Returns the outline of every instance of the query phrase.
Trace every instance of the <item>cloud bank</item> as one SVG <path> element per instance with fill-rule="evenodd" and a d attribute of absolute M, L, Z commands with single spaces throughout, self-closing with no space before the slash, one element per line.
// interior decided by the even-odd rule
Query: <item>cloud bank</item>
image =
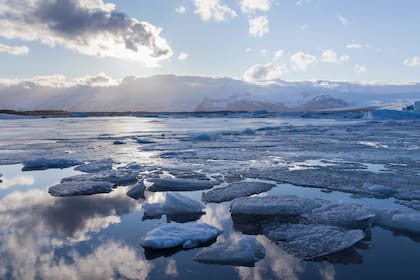
<path fill-rule="evenodd" d="M 161 29 L 147 22 L 140 21 L 116 10 L 115 5 L 106 3 L 100 0 L 5 0 L 0 2 L 0 36 L 9 39 L 19 39 L 27 41 L 38 41 L 51 47 L 58 45 L 86 55 L 105 57 L 114 57 L 140 61 L 149 66 L 156 66 L 159 61 L 166 59 L 172 55 L 171 48 L 165 39 L 160 36 Z"/>

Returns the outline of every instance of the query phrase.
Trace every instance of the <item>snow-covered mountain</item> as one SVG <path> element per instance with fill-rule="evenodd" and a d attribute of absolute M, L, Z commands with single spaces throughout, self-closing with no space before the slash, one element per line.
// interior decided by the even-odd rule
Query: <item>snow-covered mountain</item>
<path fill-rule="evenodd" d="M 375 106 L 383 108 L 400 108 L 420 98 L 420 83 L 368 83 L 320 81 L 292 82 L 278 80 L 263 84 L 255 84 L 238 79 L 189 76 L 160 75 L 148 77 L 130 77 L 117 81 L 103 75 L 85 78 L 81 78 L 69 81 L 61 76 L 41 77 L 25 80 L 0 80 L 0 109 L 25 110 L 105 111 L 164 111 L 168 112 L 191 111 L 218 111 L 222 110 L 237 111 L 253 111 L 257 110 L 278 111 L 303 110 L 323 110 L 341 108 L 357 108 Z"/>

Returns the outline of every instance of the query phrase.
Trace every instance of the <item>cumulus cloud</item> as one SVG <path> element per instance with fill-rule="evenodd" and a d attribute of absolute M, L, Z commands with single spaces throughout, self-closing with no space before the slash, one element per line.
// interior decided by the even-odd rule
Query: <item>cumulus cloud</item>
<path fill-rule="evenodd" d="M 241 11 L 244 13 L 249 13 L 254 12 L 258 10 L 263 11 L 268 11 L 271 7 L 271 0 L 241 0 L 240 5 Z"/>
<path fill-rule="evenodd" d="M 175 9 L 175 12 L 179 14 L 185 14 L 186 12 L 186 7 L 182 5 L 181 5 Z"/>
<path fill-rule="evenodd" d="M 297 52 L 291 56 L 290 60 L 292 64 L 294 69 L 303 71 L 307 71 L 308 67 L 318 61 L 316 57 L 309 54 L 306 54 L 302 52 Z"/>
<path fill-rule="evenodd" d="M 358 73 L 362 73 L 366 71 L 367 70 L 366 66 L 358 64 L 357 63 L 354 67 L 354 71 Z"/>
<path fill-rule="evenodd" d="M 221 22 L 229 20 L 237 16 L 236 12 L 230 8 L 226 5 L 221 4 L 219 0 L 194 0 L 195 9 L 194 13 L 200 16 L 203 21 L 208 21 L 213 20 L 217 22 Z"/>
<path fill-rule="evenodd" d="M 338 56 L 336 52 L 335 51 L 331 49 L 327 49 L 321 54 L 320 61 L 324 63 L 339 64 L 349 61 L 349 56 L 347 55 Z"/>
<path fill-rule="evenodd" d="M 258 16 L 260 17 L 251 18 L 248 20 L 249 24 L 249 32 L 250 36 L 255 37 L 261 37 L 268 33 L 269 31 L 269 21 L 267 17 L 265 16 Z"/>
<path fill-rule="evenodd" d="M 351 44 L 347 44 L 346 47 L 348 49 L 358 49 L 362 48 L 362 45 L 361 44 L 353 43 Z"/>
<path fill-rule="evenodd" d="M 29 48 L 25 46 L 11 46 L 3 44 L 0 43 L 0 53 L 3 52 L 12 55 L 27 55 L 29 52 Z"/>
<path fill-rule="evenodd" d="M 415 57 L 411 57 L 404 60 L 404 62 L 403 62 L 405 66 L 411 67 L 415 67 L 420 66 L 420 57 L 414 56 Z"/>
<path fill-rule="evenodd" d="M 138 20 L 116 10 L 116 5 L 105 3 L 101 0 L 5 0 L 0 3 L 0 36 L 10 39 L 16 38 L 27 41 L 38 41 L 51 47 L 58 45 L 86 55 L 122 58 L 144 62 L 147 66 L 157 66 L 158 62 L 171 56 L 172 51 L 166 40 L 160 36 L 161 29 L 149 23 Z"/>
<path fill-rule="evenodd" d="M 272 63 L 267 63 L 269 64 L 258 64 L 254 65 L 247 70 L 243 75 L 243 78 L 245 81 L 252 82 L 268 81 L 273 80 L 280 79 L 283 74 L 287 72 L 287 70 L 286 66 L 282 65 L 276 65 Z"/>
<path fill-rule="evenodd" d="M 185 52 L 181 52 L 178 56 L 177 59 L 182 61 L 188 59 L 189 55 L 189 54 Z"/>

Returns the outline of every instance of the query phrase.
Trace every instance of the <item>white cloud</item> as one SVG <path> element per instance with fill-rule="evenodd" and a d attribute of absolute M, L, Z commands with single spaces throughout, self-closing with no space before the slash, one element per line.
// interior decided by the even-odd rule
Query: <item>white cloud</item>
<path fill-rule="evenodd" d="M 362 73 L 366 71 L 367 70 L 366 66 L 358 64 L 357 63 L 354 67 L 354 71 L 358 73 Z"/>
<path fill-rule="evenodd" d="M 414 56 L 415 57 L 411 57 L 404 60 L 404 62 L 403 62 L 405 66 L 411 67 L 415 67 L 420 66 L 420 57 Z"/>
<path fill-rule="evenodd" d="M 269 64 L 258 64 L 254 65 L 247 70 L 243 75 L 243 79 L 246 81 L 251 82 L 268 81 L 273 80 L 280 79 L 282 75 L 288 71 L 285 65 L 276 65 L 272 63 L 267 63 Z"/>
<path fill-rule="evenodd" d="M 341 24 L 344 25 L 348 25 L 349 21 L 348 18 L 345 17 L 340 14 L 338 14 L 337 17 Z"/>
<path fill-rule="evenodd" d="M 274 54 L 275 58 L 279 58 L 283 56 L 284 54 L 284 50 L 280 49 L 278 49 Z"/>
<path fill-rule="evenodd" d="M 327 49 L 321 54 L 320 61 L 324 63 L 340 64 L 345 62 L 349 61 L 350 57 L 346 55 L 338 56 L 337 54 L 334 50 L 330 49 Z"/>
<path fill-rule="evenodd" d="M 268 33 L 269 31 L 269 21 L 267 17 L 265 16 L 260 16 L 258 17 L 252 18 L 248 20 L 249 24 L 249 32 L 250 36 L 255 37 L 261 37 Z"/>
<path fill-rule="evenodd" d="M 252 52 L 253 49 L 249 47 L 245 49 L 245 52 L 248 53 Z"/>
<path fill-rule="evenodd" d="M 263 11 L 268 11 L 271 7 L 271 0 L 241 0 L 240 4 L 241 10 L 244 13 L 250 13 L 254 12 L 258 10 Z"/>
<path fill-rule="evenodd" d="M 347 44 L 346 47 L 348 49 L 358 49 L 362 48 L 362 45 L 361 44 L 353 43 L 351 44 Z"/>
<path fill-rule="evenodd" d="M 5 45 L 0 43 L 0 53 L 3 52 L 13 55 L 27 55 L 29 52 L 29 48 L 25 46 L 13 46 Z"/>
<path fill-rule="evenodd" d="M 182 61 L 188 59 L 189 55 L 189 54 L 185 52 L 181 52 L 178 56 L 177 59 Z"/>
<path fill-rule="evenodd" d="M 149 23 L 135 19 L 123 13 L 117 11 L 114 4 L 106 4 L 101 0 L 22 0 L 18 1 L 0 1 L 0 36 L 9 39 L 19 39 L 27 41 L 38 41 L 51 47 L 58 45 L 86 55 L 121 58 L 143 62 L 148 66 L 157 66 L 161 60 L 167 59 L 172 55 L 172 51 L 166 40 L 160 36 L 161 29 Z"/>
<path fill-rule="evenodd" d="M 313 64 L 317 62 L 317 58 L 316 57 L 309 54 L 306 54 L 302 52 L 296 52 L 296 53 L 292 55 L 290 59 L 295 70 L 307 71 L 308 67 Z"/>
<path fill-rule="evenodd" d="M 229 20 L 237 16 L 236 12 L 230 8 L 226 5 L 222 5 L 219 0 L 194 0 L 195 9 L 194 14 L 198 14 L 203 21 L 208 21 L 213 20 L 217 22 L 221 22 Z"/>
<path fill-rule="evenodd" d="M 185 6 L 181 5 L 175 9 L 175 12 L 179 14 L 185 14 L 187 10 Z"/>

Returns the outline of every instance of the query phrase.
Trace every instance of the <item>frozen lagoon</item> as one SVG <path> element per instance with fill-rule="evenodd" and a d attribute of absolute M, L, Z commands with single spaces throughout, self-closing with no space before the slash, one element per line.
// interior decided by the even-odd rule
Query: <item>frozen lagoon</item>
<path fill-rule="evenodd" d="M 72 168 L 22 171 L 21 162 L 41 158 L 64 158 L 87 162 L 112 158 L 114 170 L 136 161 L 139 178 L 159 178 L 209 181 L 216 186 L 211 191 L 238 181 L 275 183 L 271 190 L 255 196 L 278 195 L 297 195 L 307 198 L 359 204 L 377 209 L 392 208 L 415 214 L 420 213 L 397 202 L 417 202 L 420 198 L 420 122 L 408 120 L 366 120 L 362 119 L 281 117 L 272 118 L 208 117 L 166 118 L 105 117 L 101 118 L 38 119 L 0 120 L 0 171 L 3 181 L 0 185 L 0 249 L 2 260 L 0 271 L 2 279 L 113 279 L 216 279 L 419 279 L 420 238 L 411 232 L 401 231 L 385 224 L 381 227 L 374 224 L 363 241 L 346 250 L 317 260 L 303 261 L 266 237 L 259 229 L 259 217 L 249 217 L 233 222 L 229 211 L 231 202 L 205 204 L 202 215 L 183 217 L 162 216 L 156 219 L 144 219 L 143 203 L 159 203 L 164 195 L 145 191 L 145 199 L 135 200 L 125 195 L 130 186 L 118 186 L 108 194 L 68 197 L 52 197 L 48 192 L 48 188 L 59 183 L 62 179 L 83 173 Z M 265 257 L 250 267 L 203 264 L 193 260 L 202 247 L 183 251 L 179 248 L 162 251 L 144 250 L 139 244 L 148 232 L 169 221 L 206 223 L 224 231 L 215 243 L 235 245 L 246 234 L 254 232 L 259 243 L 264 247 Z M 201 200 L 203 191 L 183 191 L 178 193 L 197 201 Z M 386 186 L 386 192 L 368 186 Z M 113 145 L 116 140 L 126 144 Z"/>

